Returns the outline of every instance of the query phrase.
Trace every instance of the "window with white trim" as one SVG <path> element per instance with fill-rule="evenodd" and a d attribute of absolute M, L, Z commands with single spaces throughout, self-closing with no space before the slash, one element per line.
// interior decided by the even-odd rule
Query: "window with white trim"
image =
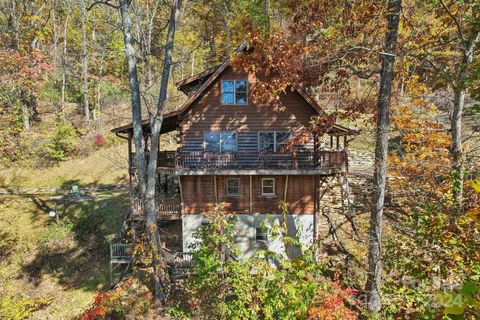
<path fill-rule="evenodd" d="M 240 179 L 238 178 L 229 178 L 227 179 L 226 180 L 226 196 L 239 196 L 240 194 Z"/>
<path fill-rule="evenodd" d="M 275 179 L 273 178 L 262 178 L 261 183 L 261 192 L 262 196 L 271 196 L 275 195 Z"/>
<path fill-rule="evenodd" d="M 248 89 L 248 85 L 247 80 L 221 80 L 221 103 L 224 105 L 246 105 L 248 100 L 247 97 Z"/>
<path fill-rule="evenodd" d="M 237 152 L 237 133 L 233 131 L 222 131 L 220 132 L 204 132 L 204 151 L 209 152 Z"/>
<path fill-rule="evenodd" d="M 288 140 L 290 133 L 287 131 L 283 132 L 279 131 L 264 131 L 258 133 L 258 147 L 260 152 L 280 152 L 282 148 Z"/>

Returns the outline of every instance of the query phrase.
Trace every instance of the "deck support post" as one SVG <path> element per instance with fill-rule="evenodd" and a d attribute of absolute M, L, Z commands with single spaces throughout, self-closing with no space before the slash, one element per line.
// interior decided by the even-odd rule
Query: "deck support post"
<path fill-rule="evenodd" d="M 181 176 L 178 176 L 179 186 L 180 198 L 181 202 L 180 204 L 181 210 L 181 214 L 183 217 L 184 211 L 184 203 L 183 192 L 182 185 Z"/>
<path fill-rule="evenodd" d="M 285 180 L 285 185 L 284 194 L 283 201 L 286 202 L 287 197 L 288 185 L 289 175 L 286 175 Z"/>
<path fill-rule="evenodd" d="M 217 179 L 216 175 L 213 175 L 214 189 L 215 205 L 218 205 L 218 201 L 217 186 Z"/>
<path fill-rule="evenodd" d="M 252 175 L 249 175 L 249 208 L 250 213 L 253 213 L 253 188 L 252 179 Z"/>
<path fill-rule="evenodd" d="M 316 174 L 314 177 L 314 205 L 313 226 L 313 243 L 316 244 L 318 240 L 318 225 L 317 227 L 318 222 L 319 202 L 319 196 L 320 196 L 318 188 L 319 183 L 318 182 L 318 177 Z"/>

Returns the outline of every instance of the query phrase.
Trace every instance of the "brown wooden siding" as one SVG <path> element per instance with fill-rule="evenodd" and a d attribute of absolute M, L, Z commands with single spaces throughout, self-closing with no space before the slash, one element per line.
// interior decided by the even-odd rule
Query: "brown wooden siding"
<path fill-rule="evenodd" d="M 269 105 L 254 104 L 251 94 L 248 98 L 248 105 L 221 105 L 221 90 L 220 86 L 221 80 L 246 79 L 245 73 L 235 71 L 229 66 L 222 75 L 212 85 L 203 96 L 198 99 L 184 116 L 179 129 L 179 142 L 184 151 L 203 151 L 203 132 L 208 131 L 237 131 L 238 151 L 244 151 L 257 150 L 257 131 L 281 131 L 292 130 L 293 135 L 305 125 L 309 123 L 310 117 L 316 113 L 297 92 L 288 92 L 281 97 L 283 103 L 286 107 L 273 107 Z M 255 81 L 252 77 L 248 77 L 249 91 L 255 86 Z M 305 147 L 312 148 L 311 142 Z"/>
<path fill-rule="evenodd" d="M 211 209 L 215 205 L 214 182 L 213 178 L 217 178 L 217 195 L 218 203 L 224 202 L 227 213 L 250 213 L 249 176 L 182 176 L 182 186 L 184 202 L 184 214 L 200 214 Z M 286 176 L 275 175 L 277 176 L 252 176 L 253 205 L 253 209 L 251 213 L 263 213 L 280 214 L 281 212 L 278 207 L 280 202 L 284 199 Z M 314 199 L 315 193 L 314 176 L 288 176 L 287 202 L 290 204 L 289 213 L 294 214 L 314 214 Z M 240 179 L 240 196 L 226 196 L 226 178 L 236 178 Z M 275 196 L 262 196 L 261 191 L 261 182 L 262 178 L 275 178 Z"/>

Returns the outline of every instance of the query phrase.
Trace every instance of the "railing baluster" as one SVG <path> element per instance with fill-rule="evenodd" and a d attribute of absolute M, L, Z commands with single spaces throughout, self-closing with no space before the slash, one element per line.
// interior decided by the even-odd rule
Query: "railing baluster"
<path fill-rule="evenodd" d="M 234 169 L 236 168 L 243 169 L 328 169 L 337 167 L 340 168 L 344 165 L 345 161 L 344 151 L 332 151 L 328 150 L 322 151 L 317 151 L 317 155 L 314 150 L 300 150 L 295 155 L 292 153 L 273 153 L 251 152 L 227 152 L 223 153 L 215 152 L 179 152 L 176 157 L 176 169 Z"/>

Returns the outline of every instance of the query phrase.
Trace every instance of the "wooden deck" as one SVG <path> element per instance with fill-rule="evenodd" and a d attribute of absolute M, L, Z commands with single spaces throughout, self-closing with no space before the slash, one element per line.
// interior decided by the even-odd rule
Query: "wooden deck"
<path fill-rule="evenodd" d="M 219 170 L 233 170 L 237 171 L 246 170 L 280 171 L 285 170 L 292 171 L 291 174 L 298 170 L 304 174 L 309 170 L 315 170 L 325 172 L 331 172 L 332 170 L 341 171 L 345 169 L 347 162 L 347 157 L 346 152 L 342 150 L 334 151 L 327 150 L 317 151 L 303 150 L 296 153 L 274 153 L 252 152 L 187 152 L 163 151 L 158 154 L 158 168 L 170 168 L 181 171 L 190 170 L 208 170 L 212 169 Z M 132 164 L 135 168 L 135 155 L 133 152 L 132 157 Z"/>
<path fill-rule="evenodd" d="M 172 220 L 176 220 L 181 219 L 181 202 L 180 197 L 176 197 L 168 198 L 158 198 L 156 202 L 157 210 L 157 219 L 160 221 Z M 134 198 L 129 201 L 131 201 L 130 206 L 131 211 L 130 218 L 135 219 L 142 220 L 144 216 L 143 213 L 143 204 L 138 198 Z"/>

